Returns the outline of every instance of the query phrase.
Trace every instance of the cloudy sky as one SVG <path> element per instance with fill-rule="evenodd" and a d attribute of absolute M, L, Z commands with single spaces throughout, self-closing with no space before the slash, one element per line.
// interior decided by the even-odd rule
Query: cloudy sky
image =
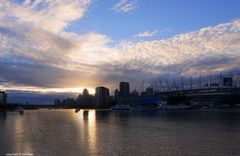
<path fill-rule="evenodd" d="M 170 77 L 190 75 L 209 74 L 209 70 L 216 73 L 234 71 L 239 71 L 240 63 L 240 0 L 203 0 L 199 1 L 191 0 L 88 0 L 0 0 L 0 89 L 11 91 L 48 93 L 59 92 L 82 92 L 82 88 L 88 88 L 92 94 L 96 86 L 104 85 L 112 89 L 117 87 L 119 81 L 128 81 L 136 86 L 143 81 L 149 82 L 160 77 Z"/>

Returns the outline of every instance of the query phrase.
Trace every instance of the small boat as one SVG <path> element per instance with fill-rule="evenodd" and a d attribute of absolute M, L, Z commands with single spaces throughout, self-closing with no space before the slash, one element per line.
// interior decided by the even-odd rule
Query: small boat
<path fill-rule="evenodd" d="M 78 113 L 80 110 L 80 108 L 76 108 L 75 111 L 75 113 Z"/>
<path fill-rule="evenodd" d="M 21 116 L 22 115 L 24 114 L 24 109 L 22 107 L 18 107 L 12 111 L 17 112 L 19 112 Z"/>
<path fill-rule="evenodd" d="M 128 105 L 116 105 L 111 108 L 113 110 L 129 110 L 130 108 L 130 106 Z"/>

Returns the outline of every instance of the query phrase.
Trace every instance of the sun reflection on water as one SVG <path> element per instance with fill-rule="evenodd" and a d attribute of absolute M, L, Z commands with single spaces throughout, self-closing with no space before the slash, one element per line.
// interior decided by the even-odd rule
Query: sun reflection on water
<path fill-rule="evenodd" d="M 33 151 L 31 144 L 27 139 L 26 141 L 27 134 L 25 132 L 25 126 L 26 122 L 25 124 L 23 117 L 19 116 L 21 117 L 17 116 L 19 117 L 14 118 L 13 123 L 14 121 L 14 136 L 13 134 L 14 140 L 14 144 L 15 142 L 14 146 L 15 146 L 14 152 L 20 153 L 24 151 L 26 153 L 32 153 Z M 15 114 L 13 115 L 17 115 L 19 114 Z"/>
<path fill-rule="evenodd" d="M 97 152 L 97 148 L 96 139 L 97 139 L 96 134 L 97 129 L 96 128 L 96 111 L 94 110 L 81 110 L 76 114 L 80 114 L 78 115 L 77 116 L 80 123 L 80 130 L 82 143 L 87 140 L 89 142 L 87 142 L 89 150 L 91 153 L 95 153 Z"/>

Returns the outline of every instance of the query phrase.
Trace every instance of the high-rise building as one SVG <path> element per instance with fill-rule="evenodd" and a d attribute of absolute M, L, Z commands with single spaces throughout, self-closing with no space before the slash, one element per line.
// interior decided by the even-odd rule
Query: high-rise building
<path fill-rule="evenodd" d="M 79 95 L 77 101 L 77 106 L 81 108 L 93 108 L 94 104 L 94 97 L 91 95 L 89 93 L 87 89 L 84 89 L 82 95 Z"/>
<path fill-rule="evenodd" d="M 129 96 L 130 92 L 130 87 L 128 82 L 120 82 L 119 88 L 120 90 L 120 96 Z"/>
<path fill-rule="evenodd" d="M 97 86 L 95 95 L 96 103 L 96 107 L 99 108 L 107 108 L 109 105 L 109 100 L 108 102 L 109 94 L 109 89 L 105 87 L 101 86 L 102 87 L 98 87 Z"/>
<path fill-rule="evenodd" d="M 4 91 L 0 91 L 0 104 L 6 104 L 7 102 L 7 95 Z"/>
<path fill-rule="evenodd" d="M 114 93 L 114 100 L 116 103 L 119 95 L 119 92 L 117 88 Z"/>
<path fill-rule="evenodd" d="M 89 96 L 89 93 L 87 89 L 84 89 L 83 92 L 83 96 Z"/>

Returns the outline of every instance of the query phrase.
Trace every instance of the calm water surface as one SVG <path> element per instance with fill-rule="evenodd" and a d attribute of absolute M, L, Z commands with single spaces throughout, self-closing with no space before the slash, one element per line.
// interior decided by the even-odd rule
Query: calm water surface
<path fill-rule="evenodd" d="M 29 153 L 34 155 L 53 156 L 95 155 L 187 155 L 240 155 L 240 112 L 206 112 L 196 111 L 192 112 L 186 111 L 128 111 L 103 111 L 87 110 L 76 113 L 72 110 L 46 110 L 41 110 L 25 111 L 23 116 L 14 113 L 0 114 L 0 155 L 6 155 L 6 153 Z"/>

